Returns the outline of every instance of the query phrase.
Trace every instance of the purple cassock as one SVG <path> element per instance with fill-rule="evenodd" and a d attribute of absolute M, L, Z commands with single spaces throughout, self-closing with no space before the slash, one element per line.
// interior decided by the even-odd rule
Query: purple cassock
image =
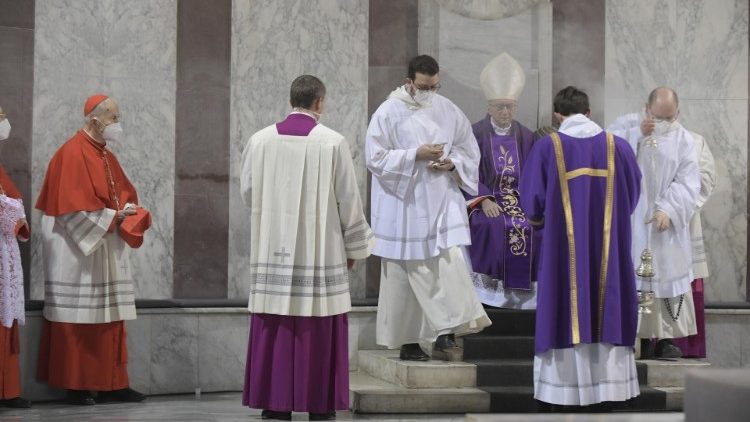
<path fill-rule="evenodd" d="M 243 396 L 243 405 L 262 410 L 325 413 L 336 410 L 348 410 L 349 404 L 348 320 L 346 314 L 321 317 L 290 316 L 267 314 L 250 314 L 250 330 Z M 307 136 L 317 123 L 307 114 L 294 113 L 275 126 L 280 135 Z"/>
<path fill-rule="evenodd" d="M 513 121 L 508 135 L 500 135 L 495 132 L 491 120 L 489 114 L 485 118 L 474 124 L 472 128 L 481 152 L 479 175 L 478 196 L 463 194 L 470 203 L 470 226 L 472 243 L 468 248 L 474 272 L 487 275 L 478 287 L 484 290 L 494 291 L 505 288 L 531 290 L 531 281 L 535 280 L 537 247 L 540 245 L 541 233 L 534 233 L 521 209 L 519 202 L 519 181 L 527 158 L 536 139 L 533 133 L 517 121 Z M 486 197 L 492 197 L 502 211 L 500 217 L 490 218 L 485 215 L 480 204 L 481 200 Z"/>
<path fill-rule="evenodd" d="M 608 343 L 618 346 L 633 346 L 635 342 L 638 304 L 631 254 L 631 217 L 639 198 L 641 176 L 632 147 L 623 139 L 602 132 L 590 138 L 574 138 L 561 133 L 544 137 L 537 142 L 527 160 L 521 182 L 521 205 L 533 225 L 544 233 L 538 272 L 535 353 L 540 354 L 551 348 L 568 348 L 580 343 Z"/>

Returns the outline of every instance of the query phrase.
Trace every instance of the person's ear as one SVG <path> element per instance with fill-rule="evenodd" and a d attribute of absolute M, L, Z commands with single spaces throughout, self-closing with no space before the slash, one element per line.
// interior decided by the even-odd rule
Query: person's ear
<path fill-rule="evenodd" d="M 558 122 L 558 123 L 562 123 L 564 119 L 564 116 L 561 114 L 557 112 L 554 112 L 553 114 L 555 118 Z"/>

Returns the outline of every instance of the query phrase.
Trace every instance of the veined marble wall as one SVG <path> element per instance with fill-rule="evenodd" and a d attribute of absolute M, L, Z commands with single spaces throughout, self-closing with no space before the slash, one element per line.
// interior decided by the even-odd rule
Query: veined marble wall
<path fill-rule="evenodd" d="M 229 281 L 229 298 L 247 297 L 250 289 L 246 279 L 249 272 L 249 209 L 242 204 L 239 192 L 239 174 L 241 153 L 248 139 L 254 132 L 283 119 L 289 111 L 289 86 L 295 77 L 305 73 L 316 75 L 325 83 L 327 91 L 322 123 L 344 135 L 350 144 L 362 197 L 367 204 L 366 185 L 366 171 L 363 154 L 364 140 L 367 124 L 368 48 L 368 18 L 369 6 L 367 1 L 327 0 L 312 2 L 297 0 L 235 0 L 233 6 L 231 100 Z M 351 288 L 353 297 L 364 297 L 364 263 L 360 262 L 357 270 L 352 273 Z"/>
<path fill-rule="evenodd" d="M 610 123 L 620 114 L 641 111 L 650 91 L 658 85 L 672 86 L 680 96 L 681 122 L 686 128 L 704 135 L 716 160 L 718 183 L 715 192 L 703 209 L 703 227 L 711 275 L 705 285 L 707 301 L 732 301 L 745 300 L 747 233 L 747 189 L 748 78 L 748 1 L 742 0 L 608 0 L 606 4 L 606 124 Z"/>
<path fill-rule="evenodd" d="M 109 145 L 118 157 L 139 193 L 142 204 L 153 213 L 153 225 L 142 247 L 132 254 L 135 270 L 136 296 L 146 298 L 166 298 L 172 296 L 173 270 L 172 266 L 173 246 L 174 185 L 176 0 L 132 0 L 125 2 L 113 0 L 44 0 L 36 3 L 32 176 L 33 198 L 38 196 L 49 160 L 56 150 L 83 125 L 83 105 L 88 95 L 99 92 L 108 94 L 119 101 L 123 118 L 124 138 L 120 143 Z M 32 271 L 31 298 L 43 299 L 43 266 L 38 229 L 32 240 Z M 39 226 L 40 214 L 35 211 L 32 223 L 35 228 Z"/>
<path fill-rule="evenodd" d="M 420 0 L 419 54 L 434 54 L 440 65 L 441 93 L 462 109 L 472 123 L 484 117 L 487 112 L 487 104 L 479 83 L 480 73 L 487 63 L 502 52 L 507 52 L 520 63 L 526 74 L 526 86 L 519 100 L 517 119 L 533 131 L 538 127 L 538 121 L 548 122 L 551 112 L 550 107 L 543 107 L 548 117 L 540 116 L 540 104 L 551 104 L 551 78 L 550 69 L 551 65 L 552 5 L 546 1 L 517 15 L 495 20 L 478 20 L 456 14 L 443 7 L 436 0 Z"/>

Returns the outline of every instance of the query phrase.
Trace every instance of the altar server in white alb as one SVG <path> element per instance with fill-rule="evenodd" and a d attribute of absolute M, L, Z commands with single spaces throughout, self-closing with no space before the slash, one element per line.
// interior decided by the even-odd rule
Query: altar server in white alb
<path fill-rule="evenodd" d="M 435 342 L 433 357 L 445 359 L 461 355 L 454 336 L 478 331 L 491 324 L 473 287 L 468 256 L 463 248 L 471 242 L 467 212 L 461 189 L 472 195 L 477 195 L 479 150 L 468 119 L 454 103 L 435 92 L 439 89 L 439 65 L 431 56 L 421 55 L 409 61 L 407 82 L 395 90 L 373 115 L 366 136 L 366 164 L 372 175 L 372 223 L 377 241 L 373 254 L 382 257 L 380 293 L 377 320 L 377 343 L 390 348 L 400 348 L 400 358 L 406 360 L 428 360 L 429 356 L 418 345 Z"/>
<path fill-rule="evenodd" d="M 374 237 L 364 215 L 352 158 L 346 138 L 318 122 L 323 111 L 326 87 L 313 75 L 302 75 L 293 81 L 290 91 L 290 103 L 294 110 L 285 120 L 262 129 L 251 137 L 243 152 L 240 185 L 244 203 L 251 207 L 249 222 L 251 226 L 250 286 L 249 309 L 251 316 L 243 404 L 252 408 L 263 409 L 263 418 L 291 420 L 291 412 L 308 412 L 310 420 L 326 420 L 335 418 L 335 411 L 349 409 L 349 377 L 347 315 L 351 308 L 348 271 L 356 261 L 370 256 Z"/>
<path fill-rule="evenodd" d="M 627 140 L 636 151 L 639 165 L 643 174 L 641 198 L 633 215 L 632 230 L 633 234 L 632 251 L 634 266 L 638 266 L 642 252 L 647 248 L 652 250 L 654 277 L 637 278 L 638 288 L 644 291 L 653 291 L 656 299 L 651 307 L 652 313 L 641 313 L 638 335 L 641 340 L 641 358 L 659 357 L 672 358 L 681 357 L 681 351 L 669 340 L 696 334 L 697 330 L 693 297 L 691 291 L 691 284 L 694 279 L 690 223 L 696 207 L 701 186 L 697 154 L 693 137 L 677 120 L 679 113 L 679 102 L 677 94 L 671 88 L 659 87 L 650 93 L 643 117 L 638 112 L 620 117 L 610 126 L 610 130 Z M 651 339 L 659 339 L 655 346 Z"/>

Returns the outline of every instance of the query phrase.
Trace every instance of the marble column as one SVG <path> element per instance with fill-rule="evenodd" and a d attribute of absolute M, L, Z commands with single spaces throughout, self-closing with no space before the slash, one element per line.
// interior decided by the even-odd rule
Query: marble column
<path fill-rule="evenodd" d="M 120 102 L 125 134 L 121 142 L 108 145 L 118 157 L 139 193 L 141 203 L 152 211 L 153 225 L 142 247 L 132 253 L 137 298 L 166 298 L 172 296 L 173 264 L 173 237 L 175 150 L 175 102 L 176 0 L 133 0 L 125 2 L 113 0 L 45 0 L 36 4 L 34 65 L 32 178 L 33 198 L 37 197 L 50 157 L 83 123 L 83 105 L 88 95 L 99 92 L 108 94 Z M 38 230 L 32 241 L 32 298 L 43 298 L 43 267 Z M 32 223 L 37 227 L 41 216 L 35 212 Z"/>
<path fill-rule="evenodd" d="M 318 76 L 327 86 L 326 105 L 323 124 L 342 133 L 350 143 L 361 194 L 366 203 L 366 173 L 363 156 L 364 138 L 367 122 L 368 53 L 368 1 L 329 0 L 311 2 L 300 0 L 235 0 L 233 4 L 232 31 L 231 137 L 230 153 L 229 298 L 246 298 L 250 291 L 247 279 L 249 272 L 249 209 L 243 205 L 239 193 L 239 173 L 241 153 L 249 137 L 255 132 L 285 118 L 289 110 L 289 86 L 295 77 L 306 73 Z M 353 297 L 364 297 L 364 277 L 365 265 L 359 265 L 358 270 L 352 273 L 351 288 Z"/>
<path fill-rule="evenodd" d="M 392 90 L 403 83 L 407 72 L 407 65 L 410 59 L 418 54 L 418 0 L 409 0 L 394 2 L 387 0 L 370 0 L 369 27 L 369 72 L 368 95 L 368 117 L 372 115 L 388 96 Z M 371 256 L 367 262 L 367 267 L 365 297 L 370 298 L 377 298 L 379 293 L 381 261 L 378 256 Z M 367 197 L 369 203 L 371 184 L 371 175 L 367 171 Z M 369 221 L 370 212 L 369 207 L 367 211 Z"/>
<path fill-rule="evenodd" d="M 748 2 L 744 0 L 606 0 L 605 119 L 607 124 L 623 113 L 641 111 L 650 91 L 657 86 L 664 85 L 674 88 L 680 97 L 681 123 L 687 128 L 704 136 L 715 157 L 718 183 L 713 195 L 703 209 L 703 229 L 711 276 L 705 283 L 706 301 L 738 301 L 746 299 L 747 243 L 748 95 Z"/>
<path fill-rule="evenodd" d="M 177 66 L 175 179 L 174 256 L 174 298 L 227 298 L 228 229 L 230 76 L 231 48 L 231 0 L 180 0 L 178 4 L 177 27 Z"/>
<path fill-rule="evenodd" d="M 604 117 L 605 35 L 605 1 L 569 0 L 556 0 L 552 3 L 554 7 L 553 18 L 554 22 L 553 27 L 553 96 L 560 90 L 570 85 L 576 86 L 587 93 L 592 111 L 591 119 L 602 125 Z"/>

